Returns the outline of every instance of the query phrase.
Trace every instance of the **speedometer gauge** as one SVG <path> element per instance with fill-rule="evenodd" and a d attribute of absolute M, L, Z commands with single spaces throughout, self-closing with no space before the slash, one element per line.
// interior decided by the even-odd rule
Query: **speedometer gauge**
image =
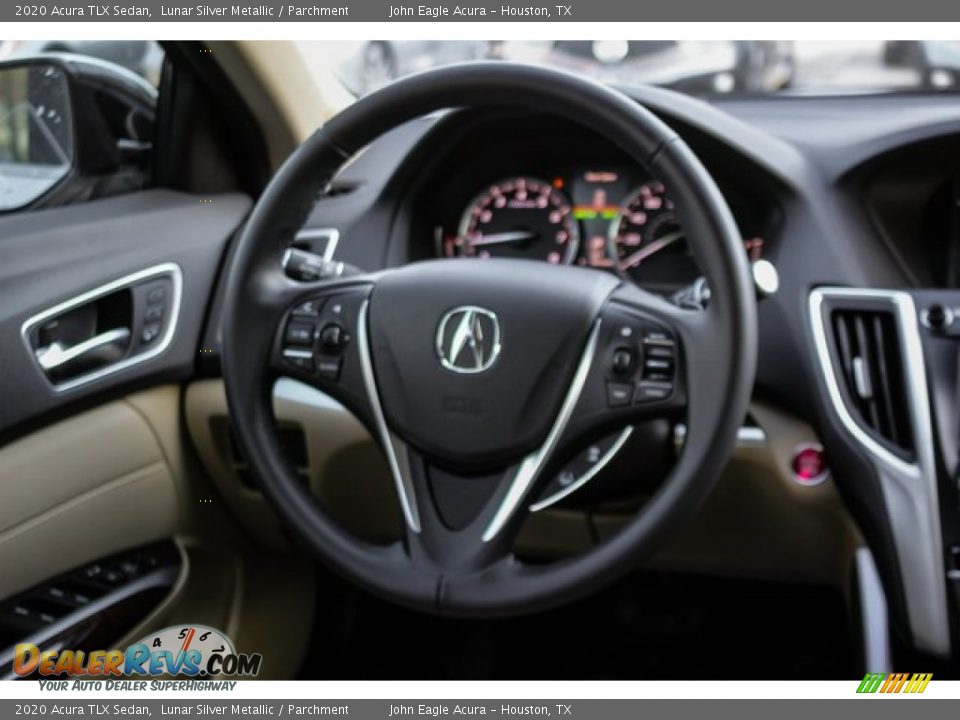
<path fill-rule="evenodd" d="M 571 264 L 576 257 L 579 244 L 579 227 L 572 213 L 571 204 L 565 195 L 546 181 L 531 177 L 515 177 L 497 182 L 474 198 L 463 213 L 456 237 L 444 239 L 444 253 L 448 256 L 495 257 L 537 259 L 557 264 Z"/>
<path fill-rule="evenodd" d="M 617 266 L 620 272 L 628 275 L 637 282 L 650 282 L 663 285 L 687 284 L 695 279 L 699 273 L 687 245 L 683 230 L 676 219 L 673 202 L 668 196 L 662 183 L 654 181 L 643 185 L 627 199 L 617 217 L 610 226 L 610 234 L 615 248 Z"/>

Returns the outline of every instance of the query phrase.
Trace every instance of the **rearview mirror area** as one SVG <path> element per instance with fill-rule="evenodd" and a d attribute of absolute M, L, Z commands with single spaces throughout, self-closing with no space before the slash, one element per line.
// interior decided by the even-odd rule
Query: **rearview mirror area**
<path fill-rule="evenodd" d="M 50 191 L 70 173 L 74 156 L 74 141 L 68 78 L 64 70 L 53 63 L 31 62 L 0 67 L 0 212 L 25 207 Z"/>

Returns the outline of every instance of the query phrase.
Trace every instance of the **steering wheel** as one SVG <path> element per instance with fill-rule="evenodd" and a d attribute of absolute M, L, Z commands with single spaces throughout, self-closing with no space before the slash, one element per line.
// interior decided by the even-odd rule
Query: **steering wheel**
<path fill-rule="evenodd" d="M 388 599 L 426 612 L 485 617 L 534 611 L 578 598 L 627 572 L 706 497 L 733 447 L 752 389 L 756 356 L 756 301 L 738 230 L 718 188 L 685 143 L 654 115 L 619 92 L 563 72 L 500 62 L 454 66 L 411 76 L 359 100 L 319 129 L 284 163 L 257 202 L 228 265 L 223 331 L 223 370 L 230 415 L 242 451 L 276 511 L 322 561 L 366 589 Z M 563 116 L 601 133 L 668 186 L 691 249 L 712 291 L 706 310 L 682 309 L 613 275 L 599 270 L 519 260 L 442 259 L 314 283 L 295 282 L 285 275 L 280 260 L 320 193 L 346 161 L 380 135 L 406 121 L 437 110 L 485 106 L 521 108 Z M 578 442 L 635 422 L 658 417 L 684 419 L 688 431 L 676 464 L 658 490 L 617 535 L 576 557 L 549 564 L 525 564 L 510 551 L 531 501 Z M 339 400 L 368 427 L 386 456 L 403 514 L 403 540 L 388 546 L 365 543 L 334 523 L 284 460 L 272 411 L 271 388 L 281 374 L 301 380 Z"/>

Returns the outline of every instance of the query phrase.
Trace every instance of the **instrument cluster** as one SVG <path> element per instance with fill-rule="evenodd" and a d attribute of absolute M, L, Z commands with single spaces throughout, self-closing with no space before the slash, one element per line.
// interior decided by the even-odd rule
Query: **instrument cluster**
<path fill-rule="evenodd" d="M 502 178 L 478 190 L 462 210 L 456 227 L 435 227 L 436 252 L 439 256 L 488 258 L 497 257 L 533 259 L 556 264 L 575 264 L 614 271 L 646 286 L 673 288 L 694 282 L 700 274 L 675 213 L 675 205 L 667 187 L 633 167 L 578 167 L 574 170 L 549 177 L 521 175 Z M 762 257 L 763 237 L 745 237 L 744 246 L 753 261 Z"/>

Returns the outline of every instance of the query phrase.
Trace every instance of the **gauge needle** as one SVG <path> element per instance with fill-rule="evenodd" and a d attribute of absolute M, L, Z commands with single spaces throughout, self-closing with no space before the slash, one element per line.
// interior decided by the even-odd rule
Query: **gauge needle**
<path fill-rule="evenodd" d="M 532 239 L 536 237 L 536 233 L 528 231 L 510 231 L 478 236 L 474 239 L 468 237 L 468 243 L 473 247 L 481 246 L 512 243 Z"/>
<path fill-rule="evenodd" d="M 636 266 L 645 259 L 668 246 L 678 240 L 684 237 L 682 230 L 667 234 L 623 259 L 618 266 L 623 270 Z"/>

